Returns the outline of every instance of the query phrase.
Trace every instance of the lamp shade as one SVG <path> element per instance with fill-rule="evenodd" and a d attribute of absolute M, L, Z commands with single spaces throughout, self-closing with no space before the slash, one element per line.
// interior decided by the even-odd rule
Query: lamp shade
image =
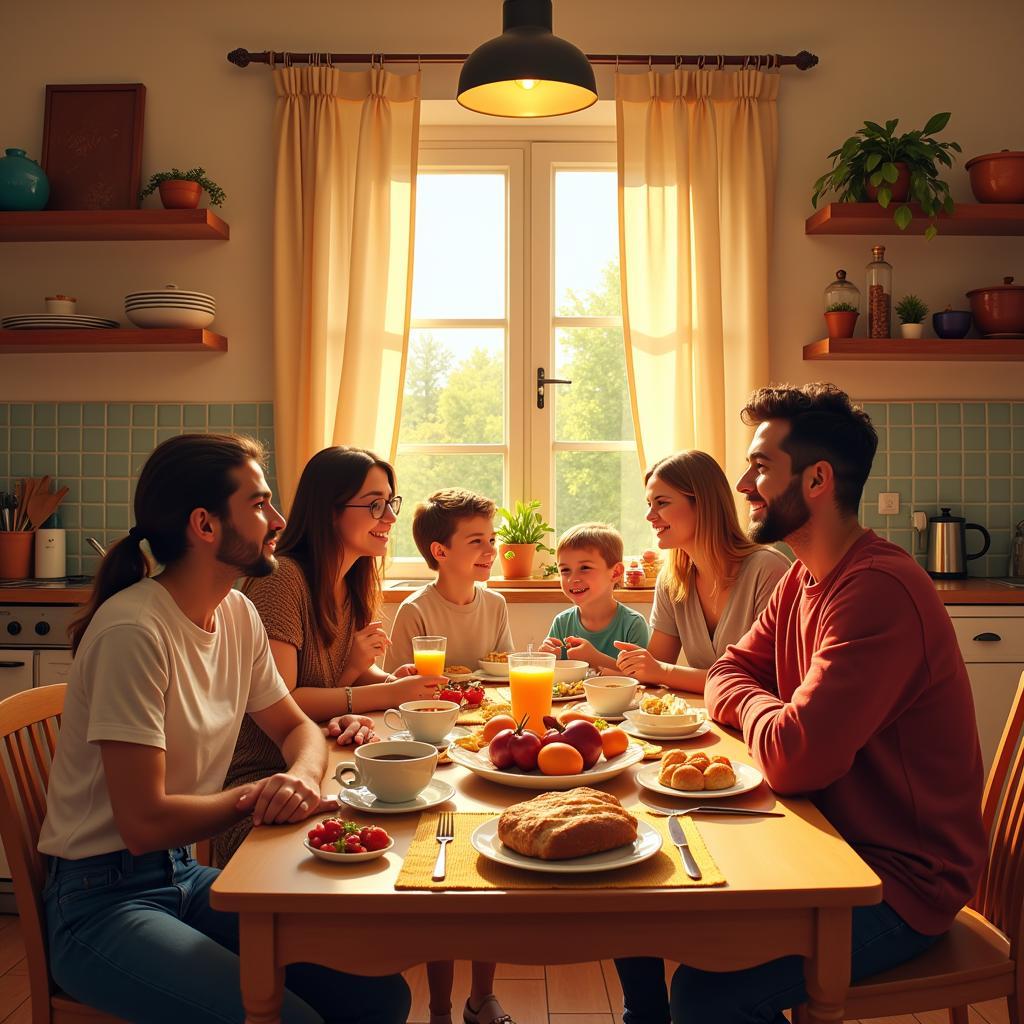
<path fill-rule="evenodd" d="M 567 41 L 552 34 L 552 0 L 504 0 L 502 34 L 483 43 L 466 59 L 460 74 L 457 99 L 462 106 L 484 114 L 509 117 L 544 117 L 575 112 L 590 106 L 598 99 L 593 70 L 583 52 Z"/>

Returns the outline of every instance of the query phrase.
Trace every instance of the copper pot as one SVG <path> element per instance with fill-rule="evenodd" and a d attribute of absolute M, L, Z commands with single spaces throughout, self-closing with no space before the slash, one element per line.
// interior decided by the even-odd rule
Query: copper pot
<path fill-rule="evenodd" d="M 980 334 L 986 337 L 1024 337 L 1024 286 L 1013 284 L 1014 277 L 1004 277 L 1002 285 L 985 288 L 974 289 L 966 293 L 970 303 L 975 324 Z"/>
<path fill-rule="evenodd" d="M 1024 152 L 1003 150 L 999 152 L 981 155 L 970 159 L 965 166 L 969 173 L 971 188 L 975 198 L 981 203 L 1024 203 Z"/>

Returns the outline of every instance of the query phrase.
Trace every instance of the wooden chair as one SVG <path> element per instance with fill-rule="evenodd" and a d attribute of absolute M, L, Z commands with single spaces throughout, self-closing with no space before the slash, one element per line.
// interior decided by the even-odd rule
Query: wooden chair
<path fill-rule="evenodd" d="M 36 847 L 46 808 L 46 793 L 67 686 L 59 684 L 23 691 L 0 702 L 0 835 L 12 873 L 28 969 L 32 1024 L 117 1024 L 121 1020 L 91 1008 L 58 991 L 50 975 L 46 947 L 46 934 L 41 897 L 46 875 L 45 860 Z"/>
<path fill-rule="evenodd" d="M 1024 678 L 1022 674 L 983 796 L 982 817 L 989 843 L 989 858 L 973 902 L 958 915 L 949 934 L 922 955 L 905 964 L 852 985 L 845 1003 L 845 1018 L 856 1019 L 902 1015 L 947 1008 L 951 1024 L 968 1024 L 968 1004 L 1005 997 L 1011 1024 L 1024 1024 L 1024 965 L 1020 959 L 1024 934 L 1024 744 L 1019 744 L 1024 726 Z M 793 1013 L 796 1024 L 806 1020 L 803 1006 Z"/>

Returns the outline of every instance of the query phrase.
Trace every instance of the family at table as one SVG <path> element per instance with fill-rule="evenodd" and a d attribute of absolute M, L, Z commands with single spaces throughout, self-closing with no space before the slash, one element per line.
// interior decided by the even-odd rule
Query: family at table
<path fill-rule="evenodd" d="M 515 651 L 504 598 L 483 586 L 495 557 L 492 500 L 460 489 L 441 489 L 414 511 L 412 536 L 437 579 L 402 602 L 389 637 L 380 620 L 383 560 L 401 503 L 392 466 L 366 450 L 333 446 L 312 457 L 301 476 L 287 525 L 272 503 L 259 444 L 245 437 L 191 433 L 162 442 L 142 467 L 134 498 L 135 525 L 100 564 L 91 601 L 72 630 L 74 657 L 39 847 L 49 860 L 44 898 L 51 972 L 59 987 L 82 1002 L 129 1021 L 242 1021 L 238 917 L 210 907 L 210 886 L 251 829 L 296 823 L 335 808 L 321 799 L 328 744 L 358 747 L 376 741 L 371 713 L 435 695 L 443 680 L 413 667 L 412 639 L 428 635 L 447 636 L 446 664 L 472 666 L 488 653 Z M 768 785 L 779 795 L 807 796 L 882 881 L 883 902 L 853 909 L 851 978 L 855 981 L 914 958 L 938 940 L 973 894 L 987 853 L 981 818 L 982 763 L 968 679 L 952 627 L 930 580 L 909 554 L 861 526 L 856 515 L 878 442 L 869 417 L 831 384 L 756 390 L 740 415 L 755 430 L 738 490 L 749 505 L 745 532 L 721 467 L 702 451 L 683 451 L 656 462 L 645 477 L 648 519 L 664 557 L 649 623 L 614 596 L 624 571 L 622 538 L 603 524 L 581 524 L 560 537 L 556 558 L 568 609 L 556 615 L 541 650 L 649 684 L 702 695 L 713 721 L 739 732 Z M 777 1022 L 807 999 L 802 958 L 789 955 L 740 971 L 713 972 L 680 965 L 666 988 L 662 959 L 618 958 L 626 1024 Z M 401 975 L 370 977 L 293 963 L 286 972 L 282 1020 L 400 1023 L 408 1016 L 411 995 Z M 494 963 L 479 961 L 461 1015 L 465 1024 L 515 1024 L 493 994 Z M 431 1024 L 452 1022 L 453 964 L 428 961 Z M 197 864 L 190 843 L 211 839 L 214 867 Z M 770 544 L 785 542 L 797 558 L 793 565 Z"/>

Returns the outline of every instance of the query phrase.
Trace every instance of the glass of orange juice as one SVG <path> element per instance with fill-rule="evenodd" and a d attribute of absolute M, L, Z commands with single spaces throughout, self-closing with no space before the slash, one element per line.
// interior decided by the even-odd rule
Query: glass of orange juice
<path fill-rule="evenodd" d="M 412 638 L 413 656 L 417 673 L 422 676 L 442 676 L 445 664 L 446 636 L 420 636 Z"/>
<path fill-rule="evenodd" d="M 513 717 L 518 721 L 528 714 L 525 728 L 539 735 L 543 735 L 547 729 L 543 722 L 544 716 L 551 716 L 555 655 L 544 653 L 514 653 L 508 655 L 510 688 Z"/>

